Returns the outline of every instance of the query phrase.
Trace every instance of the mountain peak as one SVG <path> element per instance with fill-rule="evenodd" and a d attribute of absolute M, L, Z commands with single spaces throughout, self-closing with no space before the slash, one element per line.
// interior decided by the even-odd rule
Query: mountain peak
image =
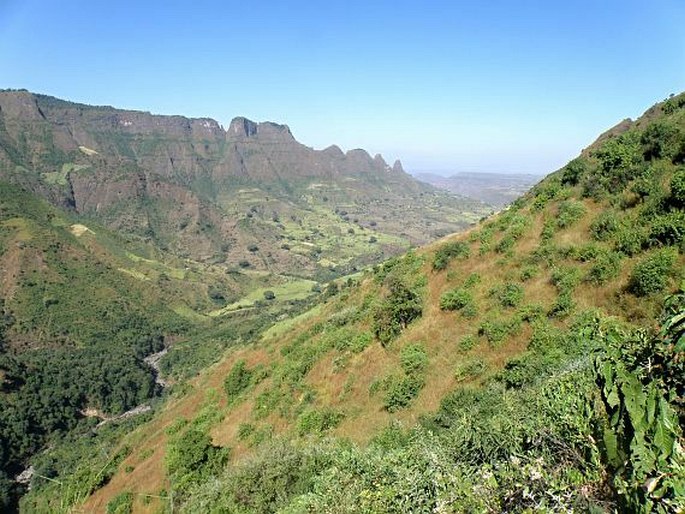
<path fill-rule="evenodd" d="M 271 122 L 262 122 L 258 123 L 244 117 L 236 117 L 231 122 L 227 132 L 227 136 L 232 139 L 240 139 L 256 137 L 263 139 L 274 139 L 295 140 L 288 126 Z"/>

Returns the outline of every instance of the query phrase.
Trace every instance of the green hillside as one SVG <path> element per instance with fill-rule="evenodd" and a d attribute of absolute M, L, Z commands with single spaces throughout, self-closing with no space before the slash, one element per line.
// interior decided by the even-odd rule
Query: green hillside
<path fill-rule="evenodd" d="M 654 106 L 635 123 L 622 123 L 508 209 L 468 231 L 385 263 L 330 288 L 311 311 L 281 320 L 249 343 L 231 348 L 221 361 L 188 382 L 153 416 L 119 441 L 113 436 L 100 458 L 59 475 L 59 483 L 38 478 L 21 504 L 25 511 L 54 511 L 74 504 L 86 511 L 183 512 L 681 512 L 685 506 L 685 456 L 683 452 L 685 351 L 685 94 Z M 98 473 L 109 464 L 106 480 Z"/>
<path fill-rule="evenodd" d="M 73 445 L 73 438 L 89 434 L 98 423 L 142 405 L 154 405 L 162 393 L 162 383 L 155 380 L 158 373 L 145 358 L 164 350 L 159 366 L 167 381 L 192 374 L 218 359 L 225 348 L 277 318 L 300 310 L 316 293 L 313 281 L 265 272 L 233 269 L 177 258 L 137 238 L 118 235 L 97 224 L 86 225 L 17 186 L 0 182 L 0 251 L 2 324 L 0 328 L 0 496 L 4 505 L 16 489 L 10 480 L 26 467 L 28 460 L 47 446 Z M 41 473 L 50 477 L 56 472 L 50 463 Z M 239 302 L 239 309 L 228 309 Z"/>

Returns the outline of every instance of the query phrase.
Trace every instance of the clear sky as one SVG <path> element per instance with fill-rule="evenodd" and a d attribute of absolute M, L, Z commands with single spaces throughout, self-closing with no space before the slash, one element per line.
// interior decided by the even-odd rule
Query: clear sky
<path fill-rule="evenodd" d="M 288 124 L 298 141 L 318 149 L 337 143 L 344 150 L 361 147 L 390 161 L 400 157 L 408 171 L 490 171 L 547 173 L 563 165 L 601 132 L 626 117 L 636 117 L 652 104 L 685 89 L 685 0 L 583 0 L 361 1 L 277 1 L 37 0 L 0 0 L 0 88 L 23 88 L 75 101 L 150 111 L 154 113 L 213 117 L 226 126 L 237 115 Z"/>

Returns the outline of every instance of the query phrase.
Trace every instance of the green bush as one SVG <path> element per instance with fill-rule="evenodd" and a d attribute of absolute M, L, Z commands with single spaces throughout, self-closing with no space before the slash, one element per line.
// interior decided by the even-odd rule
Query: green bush
<path fill-rule="evenodd" d="M 413 290 L 399 278 L 389 274 L 388 279 L 388 291 L 383 301 L 376 307 L 373 317 L 373 327 L 375 335 L 383 345 L 393 340 L 410 323 L 422 315 L 422 300 L 419 294 Z"/>
<path fill-rule="evenodd" d="M 424 372 L 429 362 L 428 356 L 424 346 L 420 343 L 414 343 L 406 346 L 400 351 L 400 360 L 403 371 L 410 376 L 420 374 Z"/>
<path fill-rule="evenodd" d="M 541 319 L 545 312 L 543 307 L 538 304 L 530 304 L 522 306 L 517 313 L 520 319 L 525 322 L 531 323 Z"/>
<path fill-rule="evenodd" d="M 586 172 L 588 167 L 586 161 L 581 157 L 573 159 L 562 169 L 561 184 L 574 186 L 579 183 L 581 178 Z"/>
<path fill-rule="evenodd" d="M 618 230 L 620 225 L 615 213 L 607 211 L 600 214 L 591 224 L 590 229 L 593 238 L 599 241 L 605 241 L 611 238 Z"/>
<path fill-rule="evenodd" d="M 670 183 L 670 200 L 673 205 L 680 208 L 685 208 L 685 168 L 681 167 L 675 171 Z"/>
<path fill-rule="evenodd" d="M 304 435 L 321 434 L 337 426 L 344 418 L 343 414 L 330 408 L 325 408 L 321 409 L 314 409 L 306 411 L 299 416 L 297 422 L 297 427 L 299 435 L 304 436 Z"/>
<path fill-rule="evenodd" d="M 521 322 L 516 317 L 509 320 L 500 320 L 494 321 L 486 320 L 481 323 L 478 329 L 478 334 L 486 338 L 489 343 L 494 346 L 499 345 L 502 341 L 508 337 L 516 334 L 519 330 L 521 326 Z"/>
<path fill-rule="evenodd" d="M 443 310 L 459 310 L 474 302 L 473 296 L 471 292 L 462 288 L 458 288 L 447 292 L 442 295 L 440 301 L 440 308 Z"/>
<path fill-rule="evenodd" d="M 641 142 L 643 146 L 643 152 L 645 160 L 653 160 L 663 158 L 671 160 L 678 154 L 682 143 L 683 135 L 679 127 L 664 120 L 659 120 L 652 123 L 646 128 L 641 137 Z"/>
<path fill-rule="evenodd" d="M 546 219 L 543 224 L 543 227 L 540 236 L 540 241 L 545 242 L 550 241 L 553 237 L 555 233 L 557 228 L 556 221 L 553 219 Z"/>
<path fill-rule="evenodd" d="M 685 240 L 685 212 L 679 211 L 675 211 L 667 214 L 658 216 L 654 218 L 649 234 L 649 243 L 652 245 L 677 245 L 681 243 Z"/>
<path fill-rule="evenodd" d="M 236 397 L 251 384 L 252 372 L 246 367 L 246 363 L 244 360 L 240 360 L 235 363 L 231 370 L 224 380 L 224 389 L 229 399 L 232 400 Z"/>
<path fill-rule="evenodd" d="M 363 332 L 358 334 L 350 340 L 348 347 L 351 352 L 356 353 L 361 353 L 365 348 L 369 346 L 373 339 L 372 335 L 368 332 Z"/>
<path fill-rule="evenodd" d="M 468 335 L 461 338 L 458 344 L 460 350 L 465 352 L 470 350 L 474 348 L 477 343 L 477 338 L 472 335 Z"/>
<path fill-rule="evenodd" d="M 416 397 L 424 386 L 425 382 L 423 376 L 403 376 L 401 377 L 393 377 L 388 383 L 383 402 L 385 409 L 390 412 L 395 412 L 401 409 L 408 407 Z"/>
<path fill-rule="evenodd" d="M 669 249 L 665 249 L 645 258 L 635 266 L 629 280 L 628 290 L 637 296 L 644 296 L 663 291 L 666 287 L 676 259 L 674 252 Z"/>
<path fill-rule="evenodd" d="M 538 275 L 539 271 L 538 267 L 534 265 L 529 265 L 522 268 L 520 274 L 520 280 L 525 282 L 533 278 Z"/>
<path fill-rule="evenodd" d="M 572 291 L 580 281 L 581 273 L 579 269 L 574 267 L 567 267 L 561 266 L 556 268 L 552 271 L 551 280 L 552 284 L 556 286 L 557 290 L 561 292 L 565 292 Z"/>
<path fill-rule="evenodd" d="M 470 252 L 469 245 L 464 242 L 459 241 L 455 242 L 450 242 L 443 245 L 436 251 L 433 262 L 433 270 L 441 270 L 445 269 L 452 258 L 465 258 L 469 256 Z"/>
<path fill-rule="evenodd" d="M 555 302 L 552 306 L 548 313 L 549 317 L 554 317 L 561 318 L 567 316 L 572 312 L 575 307 L 575 302 L 573 299 L 570 291 L 564 291 L 559 294 Z"/>
<path fill-rule="evenodd" d="M 582 218 L 586 211 L 585 206 L 580 202 L 572 200 L 567 200 L 560 203 L 556 220 L 556 224 L 558 228 L 567 228 Z"/>
<path fill-rule="evenodd" d="M 532 211 L 539 211 L 543 209 L 550 200 L 557 198 L 562 194 L 563 189 L 559 180 L 552 176 L 541 182 L 534 187 L 532 191 L 535 196 L 532 206 Z"/>
<path fill-rule="evenodd" d="M 490 290 L 490 295 L 495 297 L 502 307 L 515 307 L 522 301 L 524 294 L 524 290 L 521 285 L 513 283 L 506 283 Z"/>
<path fill-rule="evenodd" d="M 616 237 L 615 250 L 627 256 L 633 256 L 641 252 L 647 241 L 647 237 L 642 228 L 635 226 L 626 226 L 621 228 Z"/>
<path fill-rule="evenodd" d="M 464 283 L 463 287 L 468 288 L 469 288 L 481 282 L 481 276 L 477 273 L 474 272 L 470 274 L 469 275 L 464 282 Z"/>
<path fill-rule="evenodd" d="M 627 132 L 619 136 L 609 139 L 596 151 L 595 155 L 598 159 L 605 177 L 611 177 L 612 181 L 619 184 L 624 184 L 629 180 L 633 178 L 637 167 L 642 161 L 642 154 L 639 142 L 639 135 L 635 132 Z"/>
<path fill-rule="evenodd" d="M 479 358 L 472 358 L 464 361 L 457 365 L 454 374 L 455 380 L 459 382 L 482 375 L 487 369 L 487 363 Z"/>
<path fill-rule="evenodd" d="M 131 514 L 133 507 L 133 494 L 129 491 L 120 493 L 107 503 L 106 510 L 107 514 Z"/>
<path fill-rule="evenodd" d="M 587 280 L 592 283 L 598 285 L 606 283 L 609 280 L 618 276 L 620 269 L 621 256 L 614 252 L 603 252 L 596 260 L 588 271 Z"/>
<path fill-rule="evenodd" d="M 500 240 L 495 247 L 495 252 L 505 254 L 512 249 L 515 242 L 515 238 L 509 234 L 505 234 Z"/>
<path fill-rule="evenodd" d="M 179 492 L 187 492 L 191 484 L 200 482 L 217 473 L 221 470 L 228 458 L 228 449 L 216 447 L 212 445 L 211 437 L 205 432 L 195 428 L 191 428 L 171 439 L 168 445 L 165 461 L 169 476 Z"/>

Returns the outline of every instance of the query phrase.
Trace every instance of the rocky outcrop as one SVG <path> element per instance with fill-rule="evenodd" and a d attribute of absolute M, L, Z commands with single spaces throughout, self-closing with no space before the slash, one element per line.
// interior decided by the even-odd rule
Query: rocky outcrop
<path fill-rule="evenodd" d="M 99 219 L 111 227 L 153 238 L 166 247 L 197 258 L 225 258 L 232 262 L 248 261 L 260 267 L 261 261 L 238 246 L 254 244 L 253 232 L 271 238 L 271 245 L 278 248 L 281 228 L 252 226 L 252 218 L 242 219 L 253 206 L 249 204 L 251 197 L 273 204 L 259 216 L 266 220 L 278 219 L 282 212 L 297 220 L 297 210 L 310 211 L 313 196 L 304 193 L 311 184 L 331 190 L 330 197 L 342 205 L 378 206 L 378 216 L 387 218 L 394 205 L 401 205 L 407 195 L 414 195 L 427 189 L 405 173 L 398 160 L 391 168 L 380 154 L 372 158 L 364 149 L 354 149 L 345 153 L 335 145 L 317 151 L 298 142 L 288 126 L 271 122 L 255 122 L 244 117 L 235 117 L 226 130 L 214 119 L 158 115 L 140 111 L 122 110 L 107 106 L 90 106 L 23 91 L 0 91 L 0 178 L 19 184 L 55 204 Z M 302 256 L 278 252 L 279 262 L 301 261 Z M 417 243 L 424 240 L 424 230 L 416 228 Z M 389 229 L 391 233 L 403 233 L 406 227 Z"/>

